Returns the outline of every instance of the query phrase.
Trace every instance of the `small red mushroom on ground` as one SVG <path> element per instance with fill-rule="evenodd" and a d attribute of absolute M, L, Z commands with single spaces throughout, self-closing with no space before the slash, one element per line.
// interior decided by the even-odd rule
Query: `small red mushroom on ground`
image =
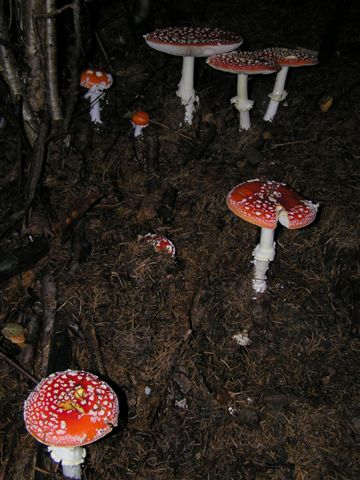
<path fill-rule="evenodd" d="M 251 126 L 249 110 L 253 107 L 253 101 L 248 99 L 248 91 L 247 87 L 248 81 L 248 75 L 257 74 L 268 74 L 273 73 L 279 69 L 273 60 L 264 58 L 257 52 L 252 51 L 231 52 L 212 56 L 207 59 L 207 64 L 214 68 L 225 72 L 234 73 L 238 75 L 237 88 L 237 96 L 233 97 L 231 101 L 240 113 L 240 129 L 248 130 Z"/>
<path fill-rule="evenodd" d="M 319 63 L 317 55 L 305 49 L 269 48 L 260 51 L 260 54 L 266 58 L 276 62 L 280 69 L 277 75 L 273 91 L 269 94 L 270 100 L 267 110 L 264 117 L 264 121 L 272 121 L 276 114 L 280 102 L 286 98 L 287 94 L 284 88 L 289 68 L 292 67 L 313 66 Z"/>
<path fill-rule="evenodd" d="M 143 129 L 147 127 L 148 126 L 150 122 L 150 118 L 147 112 L 143 111 L 137 111 L 132 114 L 131 119 L 131 124 L 133 125 L 134 129 L 134 136 L 135 138 L 142 135 L 143 133 Z"/>
<path fill-rule="evenodd" d="M 68 370 L 52 374 L 40 382 L 25 402 L 24 411 L 24 418 L 27 431 L 40 442 L 47 445 L 52 458 L 57 463 L 61 462 L 64 476 L 71 479 L 81 479 L 81 466 L 87 453 L 83 446 L 92 443 L 109 433 L 117 423 L 119 408 L 117 396 L 110 386 L 96 376 L 88 372 Z"/>
<path fill-rule="evenodd" d="M 100 101 L 104 95 L 104 90 L 110 88 L 113 82 L 112 75 L 102 70 L 89 68 L 84 70 L 81 74 L 80 81 L 80 85 L 88 90 L 84 97 L 85 98 L 89 98 L 90 104 L 90 111 L 91 121 L 96 124 L 98 123 L 102 123 L 101 119 L 100 110 Z"/>
<path fill-rule="evenodd" d="M 253 285 L 255 291 L 261 293 L 266 290 L 266 274 L 270 262 L 275 258 L 275 250 L 274 233 L 278 222 L 289 229 L 297 229 L 305 227 L 314 221 L 318 207 L 285 184 L 272 181 L 261 181 L 256 179 L 238 185 L 231 190 L 227 197 L 227 205 L 234 214 L 246 221 L 261 227 L 260 242 L 253 251 L 255 270 Z"/>
<path fill-rule="evenodd" d="M 159 29 L 143 36 L 149 46 L 161 52 L 183 57 L 183 61 L 182 76 L 176 93 L 181 99 L 182 105 L 185 105 L 185 123 L 191 125 L 193 120 L 194 106 L 199 100 L 194 88 L 194 61 L 195 57 L 207 57 L 212 55 L 231 51 L 239 47 L 243 41 L 242 37 L 232 32 L 227 32 L 217 28 L 201 27 L 169 27 L 171 28 Z"/>

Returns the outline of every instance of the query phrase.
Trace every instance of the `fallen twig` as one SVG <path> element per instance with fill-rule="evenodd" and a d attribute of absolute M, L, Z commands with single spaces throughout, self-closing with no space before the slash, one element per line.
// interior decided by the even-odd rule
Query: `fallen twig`
<path fill-rule="evenodd" d="M 57 302 L 56 299 L 56 286 L 54 278 L 51 274 L 46 274 L 41 281 L 42 290 L 41 294 L 43 307 L 43 315 L 42 338 L 41 342 L 42 344 L 42 353 L 40 371 L 41 376 L 44 376 L 49 373 L 49 360 L 55 320 Z"/>
<path fill-rule="evenodd" d="M 0 357 L 7 361 L 6 362 L 25 376 L 30 380 L 35 383 L 38 383 L 38 379 L 37 379 L 28 372 L 22 367 L 13 360 L 6 355 L 6 353 L 1 350 L 0 351 Z"/>

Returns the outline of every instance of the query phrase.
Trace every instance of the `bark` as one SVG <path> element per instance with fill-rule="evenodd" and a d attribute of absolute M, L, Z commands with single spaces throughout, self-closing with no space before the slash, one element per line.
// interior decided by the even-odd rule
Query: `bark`
<path fill-rule="evenodd" d="M 56 122 L 62 120 L 63 118 L 59 93 L 58 68 L 57 41 L 57 31 L 56 24 L 57 20 L 56 16 L 50 16 L 56 10 L 56 0 L 46 0 L 46 13 L 47 17 L 45 21 L 46 27 L 45 26 L 46 36 L 46 74 L 47 86 L 48 102 L 52 121 Z"/>
<path fill-rule="evenodd" d="M 71 78 L 68 90 L 68 92 L 65 112 L 64 129 L 65 133 L 68 133 L 73 115 L 78 93 L 80 76 L 79 67 L 81 47 L 80 11 L 80 0 L 73 0 L 72 5 L 73 17 L 74 39 L 73 53 L 70 62 Z"/>
<path fill-rule="evenodd" d="M 39 112 L 45 109 L 46 105 L 45 92 L 45 84 L 43 52 L 41 47 L 42 29 L 43 21 L 38 18 L 44 13 L 43 8 L 44 4 L 43 0 L 24 0 L 25 32 L 25 56 L 26 62 L 30 69 L 30 74 L 28 80 L 28 89 L 27 94 L 34 111 Z"/>
<path fill-rule="evenodd" d="M 15 105 L 22 104 L 22 111 L 24 126 L 29 143 L 33 145 L 37 133 L 38 123 L 24 90 L 24 86 L 19 74 L 20 69 L 13 51 L 15 50 L 10 47 L 11 43 L 9 39 L 9 35 L 5 10 L 5 0 L 0 0 L 0 37 L 5 41 L 0 44 L 0 72 L 4 79 L 8 87 L 12 101 Z"/>

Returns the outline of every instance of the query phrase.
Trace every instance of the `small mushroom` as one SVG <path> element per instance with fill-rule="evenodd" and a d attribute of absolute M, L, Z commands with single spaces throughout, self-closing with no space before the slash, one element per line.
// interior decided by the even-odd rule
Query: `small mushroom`
<path fill-rule="evenodd" d="M 185 123 L 191 125 L 193 120 L 194 106 L 199 100 L 194 88 L 194 61 L 195 57 L 204 57 L 233 50 L 239 47 L 243 41 L 242 37 L 232 32 L 227 32 L 217 28 L 201 27 L 169 27 L 171 28 L 160 29 L 148 34 L 144 35 L 145 42 L 152 48 L 161 52 L 183 57 L 183 61 L 182 76 L 176 94 L 181 98 L 181 102 L 185 107 Z"/>
<path fill-rule="evenodd" d="M 278 222 L 289 229 L 297 229 L 305 227 L 314 221 L 318 207 L 285 184 L 269 180 L 263 181 L 256 179 L 238 185 L 231 190 L 227 197 L 227 205 L 234 214 L 246 221 L 261 227 L 260 242 L 253 251 L 255 270 L 253 285 L 255 291 L 261 293 L 266 290 L 266 273 L 269 267 L 269 262 L 275 259 L 275 250 L 274 233 Z"/>
<path fill-rule="evenodd" d="M 134 129 L 134 137 L 142 136 L 143 132 L 143 129 L 147 127 L 150 123 L 150 119 L 148 113 L 144 111 L 137 111 L 132 114 L 131 119 L 131 124 L 133 125 Z"/>
<path fill-rule="evenodd" d="M 268 48 L 260 51 L 261 55 L 275 62 L 280 67 L 272 93 L 269 94 L 270 100 L 267 110 L 264 117 L 264 121 L 272 121 L 276 114 L 280 102 L 284 100 L 287 96 L 287 92 L 284 89 L 289 67 L 313 66 L 319 63 L 316 53 L 304 49 Z"/>
<path fill-rule="evenodd" d="M 241 51 L 239 52 L 231 52 L 212 56 L 207 59 L 207 64 L 216 69 L 226 72 L 237 74 L 237 95 L 230 100 L 240 113 L 240 129 L 248 130 L 251 126 L 249 110 L 253 107 L 254 102 L 248 99 L 248 91 L 247 87 L 248 81 L 248 75 L 257 74 L 268 74 L 273 73 L 279 69 L 273 60 L 264 58 L 255 51 Z"/>
<path fill-rule="evenodd" d="M 81 466 L 87 453 L 83 446 L 92 443 L 109 433 L 117 423 L 119 408 L 117 396 L 110 386 L 93 374 L 83 371 L 66 370 L 52 374 L 41 381 L 27 399 L 24 406 L 24 419 L 27 430 L 38 441 L 48 446 L 51 457 L 55 462 L 61 463 L 64 476 L 71 479 L 81 479 Z"/>
<path fill-rule="evenodd" d="M 16 323 L 7 323 L 2 329 L 2 334 L 6 339 L 15 344 L 19 347 L 22 348 L 24 347 L 26 339 L 25 338 L 25 329 L 20 325 Z"/>
<path fill-rule="evenodd" d="M 90 111 L 91 121 L 96 124 L 98 123 L 102 123 L 101 119 L 100 110 L 100 100 L 105 96 L 104 90 L 110 88 L 113 82 L 112 75 L 102 70 L 88 68 L 83 71 L 80 78 L 80 85 L 88 90 L 84 97 L 89 99 L 90 103 Z"/>

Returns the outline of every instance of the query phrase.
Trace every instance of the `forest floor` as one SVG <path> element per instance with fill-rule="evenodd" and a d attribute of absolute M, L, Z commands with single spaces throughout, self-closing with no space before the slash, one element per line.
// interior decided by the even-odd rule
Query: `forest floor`
<path fill-rule="evenodd" d="M 270 480 L 358 480 L 360 476 L 360 379 L 359 258 L 360 159 L 359 140 L 360 75 L 358 26 L 360 19 L 356 1 L 343 20 L 334 55 L 318 65 L 291 70 L 287 83 L 288 96 L 271 124 L 262 121 L 275 75 L 254 76 L 250 83 L 250 96 L 255 102 L 249 131 L 239 131 L 238 113 L 228 100 L 235 94 L 236 76 L 211 69 L 201 58 L 197 63 L 196 89 L 201 101 L 193 127 L 181 126 L 183 109 L 175 93 L 181 70 L 181 59 L 151 50 L 140 38 L 134 47 L 123 16 L 116 17 L 101 29 L 115 80 L 102 107 L 103 125 L 90 125 L 86 100 L 80 97 L 69 148 L 59 148 L 55 141 L 48 147 L 48 162 L 33 222 L 25 233 L 21 226 L 22 199 L 12 161 L 16 150 L 16 133 L 10 124 L 0 131 L 2 155 L 0 192 L 1 254 L 6 256 L 43 236 L 50 248 L 34 266 L 2 283 L 0 323 L 17 322 L 27 328 L 42 317 L 42 290 L 50 275 L 56 289 L 55 356 L 52 360 L 55 370 L 70 368 L 90 371 L 109 381 L 119 394 L 121 410 L 119 427 L 101 441 L 88 446 L 84 472 L 85 479 L 190 480 L 221 479 Z M 191 15 L 191 1 L 170 11 L 161 3 L 158 19 L 140 33 L 171 25 L 207 25 L 237 31 L 245 38 L 244 49 L 278 46 L 318 50 L 336 2 L 309 2 L 274 12 L 274 2 L 244 2 L 222 11 L 223 2 L 199 2 L 199 11 Z M 259 239 L 259 228 L 236 217 L 226 206 L 226 195 L 235 185 L 256 178 L 284 182 L 320 206 L 315 222 L 301 230 L 289 230 L 280 226 L 276 231 L 276 257 L 268 271 L 267 291 L 257 295 L 252 288 L 252 252 Z M 0 458 L 10 480 L 61 478 L 60 473 L 47 474 L 52 469 L 47 457 L 35 466 L 36 441 L 24 430 L 22 406 L 34 384 L 4 360 L 0 362 L 0 411 L 2 444 Z M 137 108 L 148 111 L 152 119 L 141 140 L 135 143 L 128 115 Z M 149 233 L 167 237 L 176 246 L 176 256 L 157 252 L 144 236 Z M 90 196 L 95 195 L 79 220 L 61 230 L 62 222 Z M 21 364 L 20 350 L 2 337 L 1 351 Z M 247 346 L 236 343 L 237 335 L 247 336 Z M 31 373 L 38 379 L 37 360 Z M 106 63 L 100 51 L 95 62 Z M 109 19 L 110 2 L 102 16 Z M 327 109 L 323 106 L 326 97 L 333 104 Z M 119 41 L 125 30 L 125 45 Z"/>

